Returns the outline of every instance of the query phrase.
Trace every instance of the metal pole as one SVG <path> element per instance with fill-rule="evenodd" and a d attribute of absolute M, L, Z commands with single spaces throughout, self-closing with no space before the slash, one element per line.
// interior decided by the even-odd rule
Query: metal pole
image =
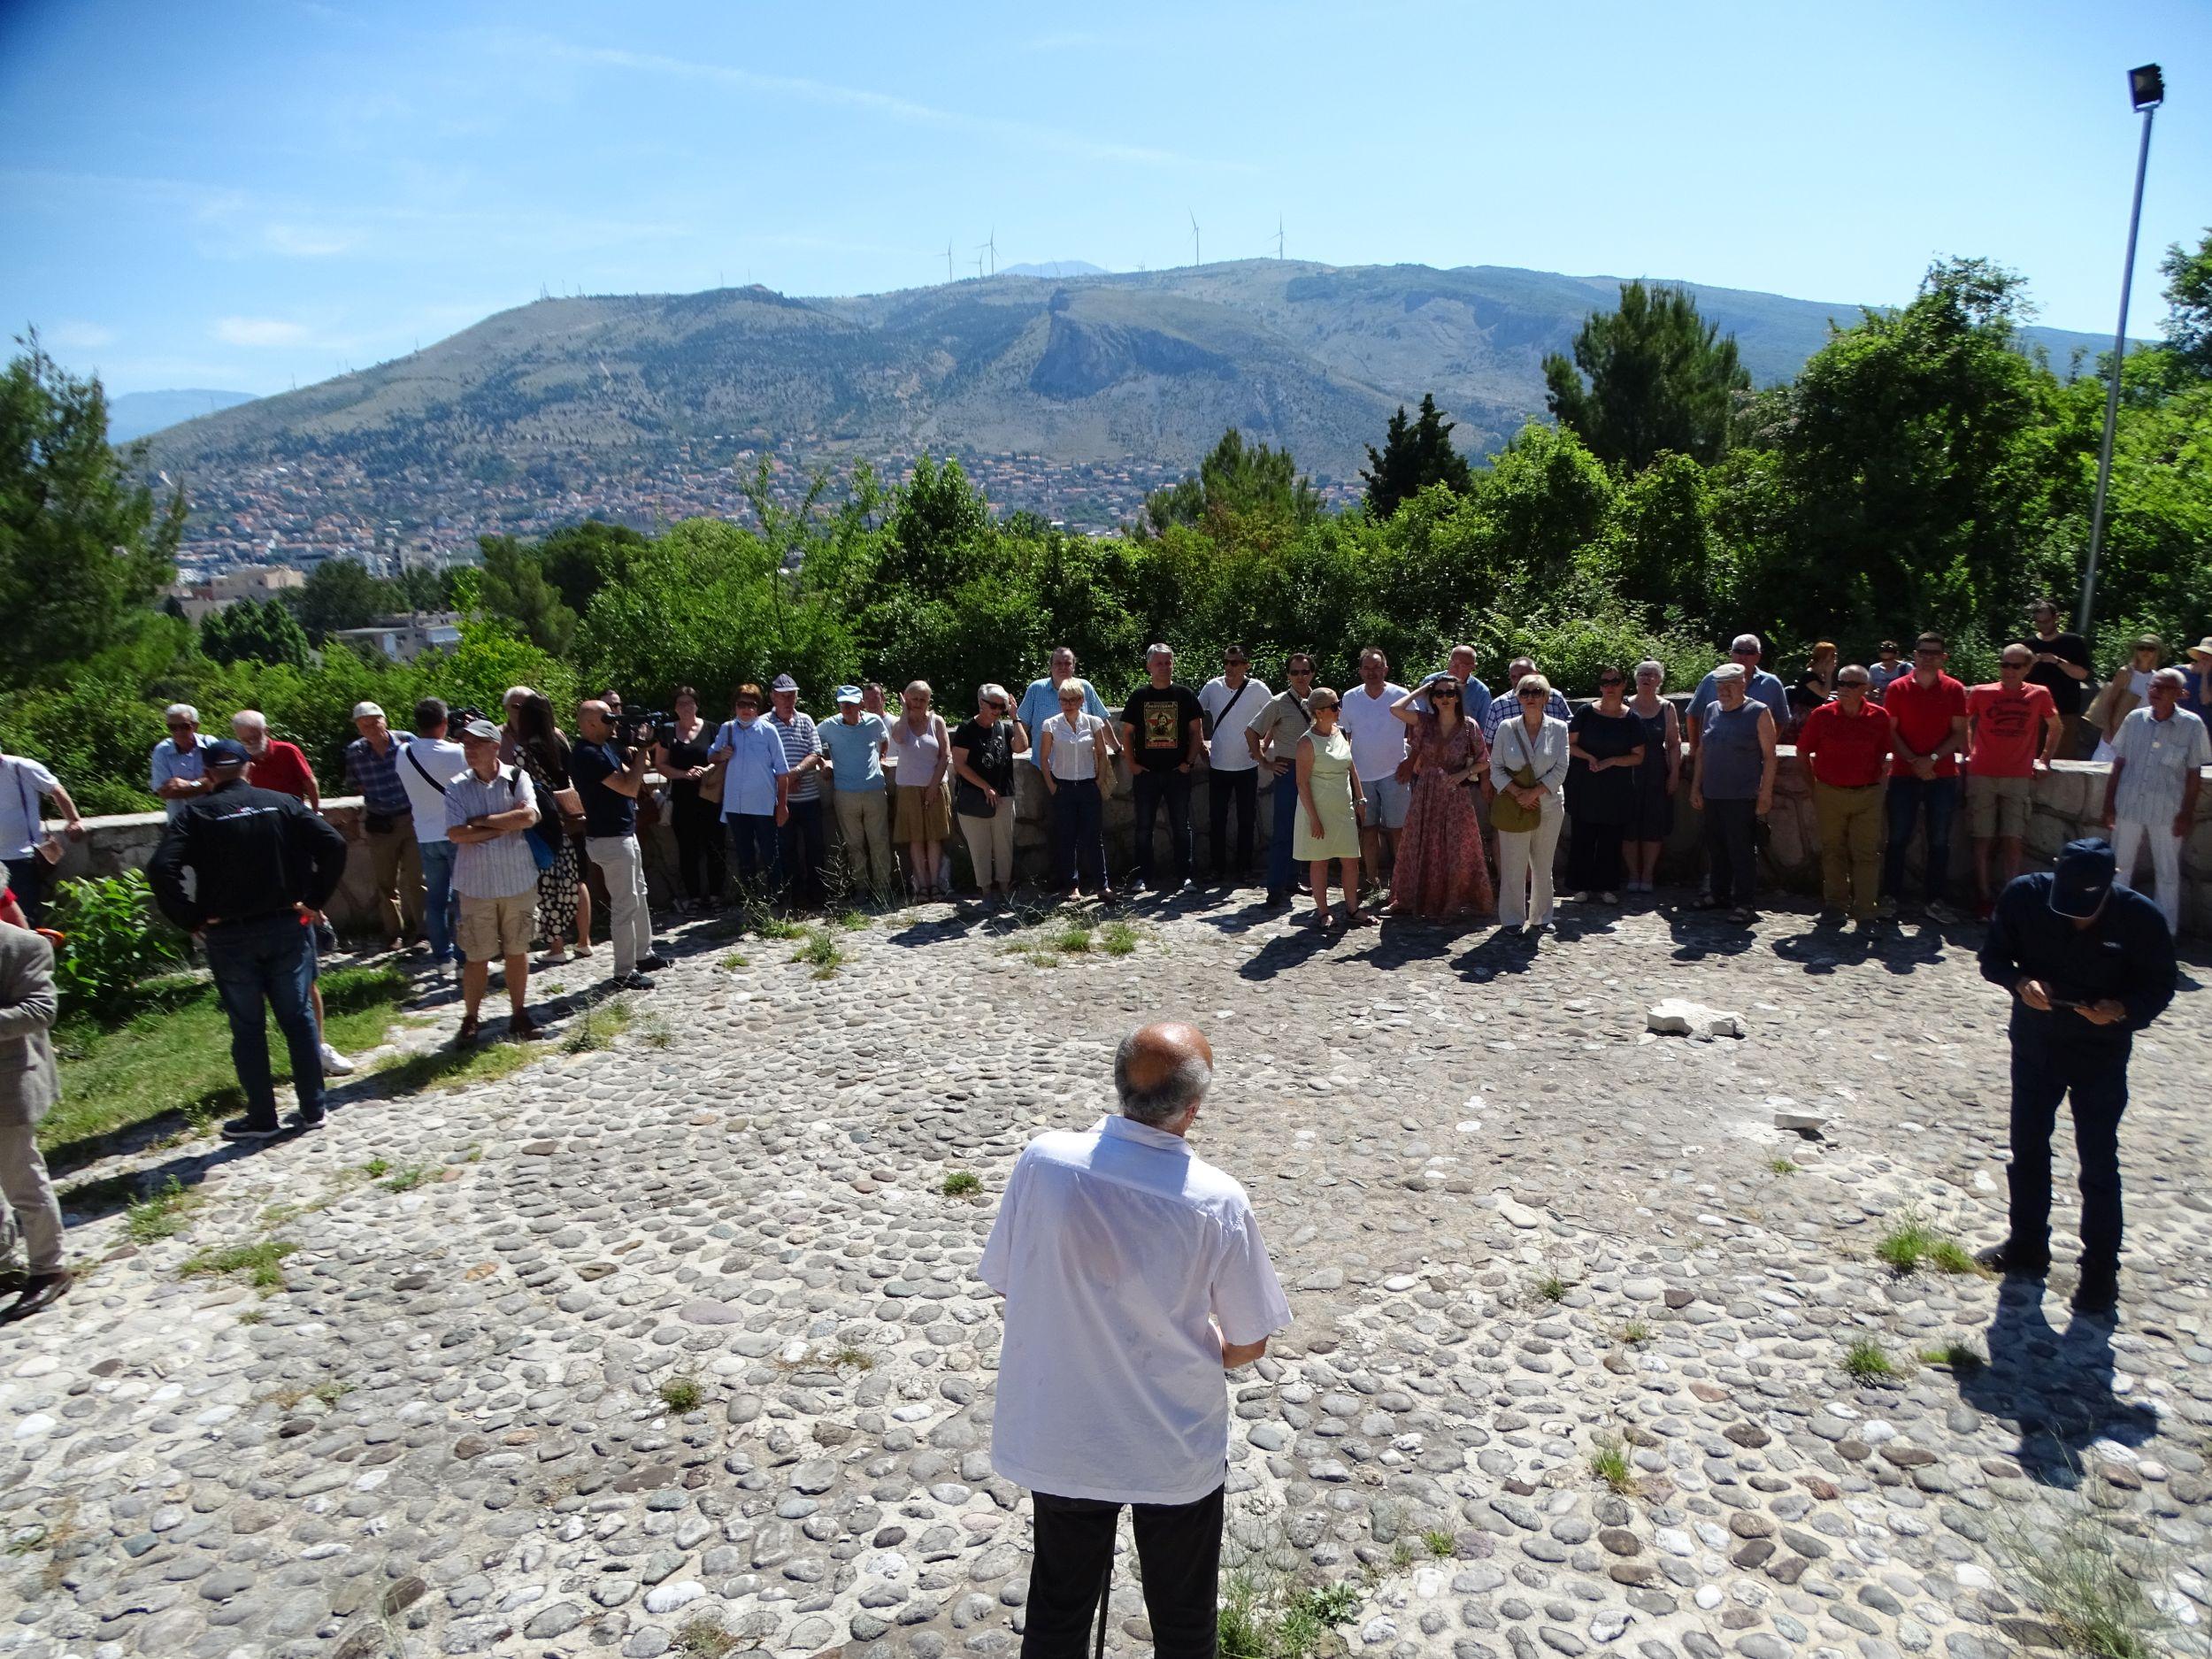
<path fill-rule="evenodd" d="M 2145 108 L 2127 242 L 2112 372 L 2101 440 L 2087 561 L 2079 606 L 2077 632 L 2088 638 L 2106 508 L 2114 442 L 2121 391 L 2130 295 L 2153 121 L 2156 104 Z"/>

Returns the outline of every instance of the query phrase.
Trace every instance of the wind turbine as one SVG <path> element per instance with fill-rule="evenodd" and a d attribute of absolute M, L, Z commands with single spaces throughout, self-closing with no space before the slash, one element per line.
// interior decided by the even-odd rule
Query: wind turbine
<path fill-rule="evenodd" d="M 991 273 L 995 277 L 995 233 L 994 226 L 990 235 L 986 243 L 977 245 L 978 252 L 987 251 L 990 258 Z"/>
<path fill-rule="evenodd" d="M 953 264 L 954 249 L 952 240 L 949 237 L 948 245 L 945 252 L 948 266 L 948 284 L 952 283 L 955 280 Z"/>
<path fill-rule="evenodd" d="M 1199 227 L 1194 216 L 1194 211 L 1190 211 L 1190 216 L 1194 242 L 1194 267 L 1201 264 L 1200 252 L 1200 233 Z"/>
<path fill-rule="evenodd" d="M 1277 257 L 1279 261 L 1284 256 L 1284 242 L 1283 221 L 1279 213 L 1278 247 Z"/>

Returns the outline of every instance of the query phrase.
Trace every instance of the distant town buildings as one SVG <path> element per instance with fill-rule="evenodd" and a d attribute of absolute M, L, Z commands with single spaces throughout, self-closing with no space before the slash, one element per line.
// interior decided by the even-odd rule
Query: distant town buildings
<path fill-rule="evenodd" d="M 194 624 L 242 599 L 266 600 L 285 590 L 303 588 L 306 576 L 298 569 L 284 565 L 243 565 L 211 572 L 204 580 L 179 580 L 169 590 L 185 618 Z"/>
<path fill-rule="evenodd" d="M 428 651 L 453 649 L 460 641 L 459 617 L 454 613 L 420 613 L 405 618 L 383 619 L 364 627 L 334 631 L 328 638 L 356 649 L 375 650 L 395 662 L 408 663 Z"/>

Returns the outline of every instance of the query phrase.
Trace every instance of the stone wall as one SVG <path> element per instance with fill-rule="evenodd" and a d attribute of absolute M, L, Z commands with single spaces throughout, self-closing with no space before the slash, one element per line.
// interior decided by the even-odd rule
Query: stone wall
<path fill-rule="evenodd" d="M 1818 841 L 1809 776 L 1792 749 L 1784 746 L 1765 856 L 1767 881 L 1786 889 L 1813 893 L 1818 889 Z M 2047 861 L 2068 839 L 2102 832 L 2099 824 L 2107 766 L 2089 762 L 2062 762 L 2037 783 L 2028 848 L 2032 861 Z M 87 819 L 90 833 L 83 842 L 71 844 L 59 872 L 62 878 L 143 867 L 157 843 L 165 819 L 156 813 Z M 2184 933 L 2212 936 L 2212 787 L 2202 791 L 2194 826 L 2184 852 Z M 1016 850 L 1023 878 L 1040 880 L 1047 872 L 1048 800 L 1034 767 L 1018 764 Z M 1125 761 L 1103 812 L 1110 866 L 1118 872 L 1133 862 L 1133 804 Z M 330 912 L 340 931 L 350 933 L 373 931 L 365 857 L 352 861 Z M 1663 876 L 1685 880 L 1696 869 L 1699 823 L 1684 797 L 1663 864 Z M 657 900 L 675 890 L 673 836 L 664 822 L 646 836 L 648 876 Z M 1199 869 L 1209 866 L 1208 775 L 1202 765 L 1194 774 L 1192 812 Z M 352 841 L 359 840 L 361 804 L 357 797 L 326 798 L 324 815 Z M 1955 892 L 1967 893 L 1971 849 L 1962 810 L 1955 826 L 1953 853 Z M 1265 790 L 1259 798 L 1259 841 L 1263 860 L 1271 815 Z M 950 841 L 959 882 L 966 884 L 966 856 L 956 830 Z M 2146 886 L 2150 880 L 2147 854 L 2138 872 Z M 1916 843 L 1909 864 L 1916 873 L 1922 856 Z"/>

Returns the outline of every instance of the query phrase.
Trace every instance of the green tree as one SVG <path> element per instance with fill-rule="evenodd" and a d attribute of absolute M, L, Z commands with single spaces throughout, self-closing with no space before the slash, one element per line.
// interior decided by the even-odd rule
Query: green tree
<path fill-rule="evenodd" d="M 1457 423 L 1442 420 L 1432 394 L 1424 394 L 1417 419 L 1409 424 L 1403 405 L 1400 406 L 1387 425 L 1385 445 L 1381 452 L 1368 445 L 1369 467 L 1363 470 L 1367 504 L 1373 516 L 1387 519 L 1401 504 L 1432 486 L 1440 484 L 1463 495 L 1471 488 L 1471 470 L 1467 460 L 1455 451 L 1448 437 Z"/>
<path fill-rule="evenodd" d="M 1543 363 L 1549 412 L 1603 462 L 1638 473 L 1667 450 L 1710 465 L 1728 448 L 1732 405 L 1750 385 L 1749 373 L 1740 365 L 1734 336 L 1718 337 L 1717 326 L 1704 323 L 1691 296 L 1678 288 L 1647 290 L 1639 280 L 1622 284 L 1617 311 L 1589 315 L 1572 342 L 1572 360 L 1554 352 Z"/>
<path fill-rule="evenodd" d="M 987 500 L 956 459 L 939 464 L 926 455 L 920 458 L 908 484 L 895 491 L 886 529 L 887 542 L 878 573 L 885 584 L 925 597 L 941 596 L 958 582 L 989 537 L 992 526 Z"/>
<path fill-rule="evenodd" d="M 546 577 L 535 551 L 509 536 L 485 535 L 479 539 L 484 560 L 480 594 L 480 603 L 487 613 L 513 624 L 530 642 L 557 656 L 566 652 L 575 634 L 578 618 Z"/>
<path fill-rule="evenodd" d="M 649 543 L 646 536 L 626 526 L 594 519 L 554 530 L 535 548 L 544 577 L 558 592 L 563 602 L 580 617 L 588 610 L 593 596 L 611 580 L 621 580 L 633 557 Z"/>
<path fill-rule="evenodd" d="M 324 559 L 310 572 L 303 587 L 288 591 L 285 596 L 311 639 L 319 643 L 336 631 L 365 626 L 392 606 L 391 590 L 355 558 L 337 557 Z"/>
<path fill-rule="evenodd" d="M 1242 521 L 1256 518 L 1272 520 L 1286 530 L 1311 523 L 1321 515 L 1321 500 L 1310 478 L 1298 474 L 1289 451 L 1271 449 L 1267 444 L 1248 445 L 1238 429 L 1231 426 L 1195 471 L 1147 498 L 1139 534 L 1162 534 L 1171 525 L 1205 526 L 1225 531 Z"/>
<path fill-rule="evenodd" d="M 18 342 L 24 348 L 0 377 L 0 680 L 17 684 L 81 663 L 123 638 L 146 618 L 157 595 L 172 579 L 187 511 L 181 490 L 161 511 L 140 477 L 145 452 L 142 444 L 119 453 L 108 443 L 106 403 L 99 384 L 69 376 L 45 354 L 35 332 Z"/>
<path fill-rule="evenodd" d="M 2166 344 L 2180 368 L 2197 377 L 2212 378 L 2212 229 L 2208 229 L 2193 251 L 2177 243 L 2170 245 L 2161 266 L 2167 279 L 2166 296 L 2170 309 L 2163 329 Z"/>
<path fill-rule="evenodd" d="M 213 660 L 227 664 L 246 661 L 286 664 L 300 670 L 309 667 L 312 659 L 308 636 L 288 608 L 274 598 L 263 603 L 248 597 L 209 615 L 200 626 L 200 649 Z"/>

